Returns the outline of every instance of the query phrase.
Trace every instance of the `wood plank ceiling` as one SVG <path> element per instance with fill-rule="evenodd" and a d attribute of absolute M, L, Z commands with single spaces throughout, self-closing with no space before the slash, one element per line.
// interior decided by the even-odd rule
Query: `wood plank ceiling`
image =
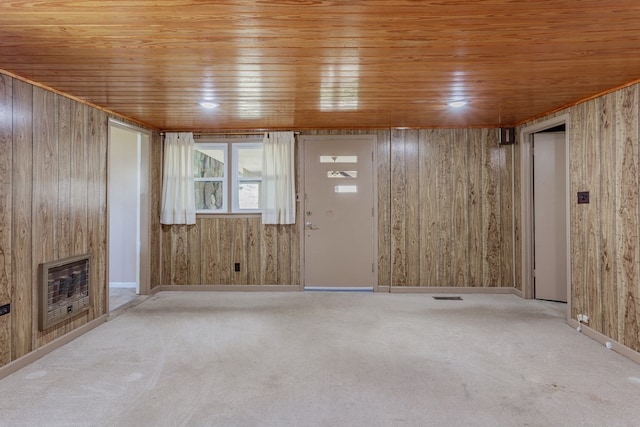
<path fill-rule="evenodd" d="M 640 78 L 640 2 L 636 0 L 536 0 L 348 0 L 171 0 L 29 1 L 3 0 L 0 4 L 0 69 L 59 90 L 162 130 L 187 130 L 500 126 L 508 126 Z M 466 99 L 469 105 L 453 111 L 445 102 L 457 99 Z M 198 103 L 207 98 L 221 105 L 215 110 L 204 110 Z"/>

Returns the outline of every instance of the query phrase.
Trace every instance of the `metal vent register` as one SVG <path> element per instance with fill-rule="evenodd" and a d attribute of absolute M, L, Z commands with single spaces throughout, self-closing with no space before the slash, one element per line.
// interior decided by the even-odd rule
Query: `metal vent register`
<path fill-rule="evenodd" d="M 88 310 L 91 306 L 90 297 L 89 275 L 91 254 L 87 254 L 79 256 L 72 257 L 61 260 L 40 264 L 40 325 L 41 331 Z"/>

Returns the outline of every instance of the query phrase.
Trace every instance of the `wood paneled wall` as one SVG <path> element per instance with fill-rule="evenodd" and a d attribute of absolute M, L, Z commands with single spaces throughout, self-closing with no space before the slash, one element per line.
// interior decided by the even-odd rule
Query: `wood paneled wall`
<path fill-rule="evenodd" d="M 432 130 L 329 130 L 303 131 L 304 135 L 350 135 L 375 133 L 377 137 L 378 233 L 378 282 L 379 286 L 513 287 L 513 229 L 511 161 L 513 147 L 499 147 L 496 129 L 436 129 Z M 162 285 L 262 285 L 267 284 L 300 285 L 298 226 L 261 226 L 259 218 L 201 217 L 194 226 L 162 226 Z M 235 262 L 241 262 L 241 272 L 233 272 Z"/>
<path fill-rule="evenodd" d="M 640 175 L 640 86 L 634 85 L 580 104 L 555 114 L 569 113 L 570 119 L 569 135 L 571 192 L 570 231 L 572 281 L 571 285 L 572 319 L 582 312 L 590 317 L 590 327 L 636 351 L 640 351 L 640 201 L 639 195 Z M 577 205 L 575 196 L 578 191 L 590 191 L 590 203 Z M 549 116 L 527 125 L 546 120 Z M 517 275 L 521 274 L 519 265 Z"/>
<path fill-rule="evenodd" d="M 394 130 L 391 135 L 390 190 L 392 277 L 392 286 L 513 287 L 512 246 L 513 227 L 511 164 L 512 147 L 499 147 L 496 129 L 429 129 L 425 130 Z"/>
<path fill-rule="evenodd" d="M 109 115 L 105 112 L 0 73 L 0 305 L 11 304 L 11 313 L 0 317 L 0 366 L 17 359 L 106 313 L 107 205 L 107 144 Z M 39 288 L 38 267 L 40 263 L 82 254 L 89 252 L 93 255 L 90 277 L 93 309 L 44 331 L 39 331 L 38 316 Z M 153 238 L 159 254 L 159 232 Z"/>
<path fill-rule="evenodd" d="M 169 285 L 299 285 L 299 239 L 297 225 L 262 225 L 260 216 L 249 217 L 231 218 L 227 217 L 215 218 L 208 217 L 198 218 L 195 225 L 162 226 L 162 284 Z M 240 272 L 235 272 L 234 263 L 240 263 Z"/>
<path fill-rule="evenodd" d="M 162 281 L 161 277 L 162 261 L 162 247 L 161 243 L 162 235 L 162 230 L 160 222 L 160 218 L 162 195 L 162 163 L 163 161 L 162 140 L 159 132 L 154 132 L 151 137 L 150 190 L 150 210 L 151 214 L 150 223 L 150 263 L 150 288 L 152 289 L 160 285 Z"/>

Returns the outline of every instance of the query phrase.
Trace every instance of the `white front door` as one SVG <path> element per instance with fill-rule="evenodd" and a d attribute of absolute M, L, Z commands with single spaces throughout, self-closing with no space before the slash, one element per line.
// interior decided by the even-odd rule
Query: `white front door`
<path fill-rule="evenodd" d="M 534 133 L 534 155 L 533 159 L 534 191 L 534 298 L 539 299 L 567 302 L 567 271 L 566 204 L 566 183 L 565 132 Z"/>
<path fill-rule="evenodd" d="M 373 151 L 375 136 L 333 136 L 319 137 L 302 137 L 304 156 L 304 280 L 305 288 L 373 288 L 375 279 L 375 253 Z"/>

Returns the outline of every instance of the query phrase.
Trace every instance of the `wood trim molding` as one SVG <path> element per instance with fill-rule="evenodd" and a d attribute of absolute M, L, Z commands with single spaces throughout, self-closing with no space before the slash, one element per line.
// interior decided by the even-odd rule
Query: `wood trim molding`
<path fill-rule="evenodd" d="M 581 326 L 583 334 L 599 343 L 605 345 L 608 341 L 611 345 L 611 349 L 634 362 L 640 364 L 640 353 L 635 351 L 621 343 L 614 340 L 583 324 Z M 575 329 L 578 327 L 578 322 L 573 319 L 568 319 L 567 324 Z"/>
<path fill-rule="evenodd" d="M 521 232 L 521 276 L 522 286 L 521 295 L 528 300 L 534 298 L 533 281 L 533 195 L 532 190 L 533 180 L 532 141 L 531 134 L 562 124 L 566 125 L 565 149 L 566 161 L 565 182 L 567 195 L 571 195 L 570 163 L 570 155 L 569 151 L 570 139 L 570 114 L 563 114 L 535 124 L 520 129 L 519 142 L 521 152 L 520 162 Z M 567 265 L 567 284 L 568 288 L 567 295 L 568 313 L 570 313 L 571 305 L 571 254 L 570 217 L 571 207 L 570 203 L 571 197 L 567 197 L 566 201 Z"/>
<path fill-rule="evenodd" d="M 111 115 L 131 122 L 153 131 L 158 131 L 160 130 L 146 123 L 116 112 L 105 108 L 81 98 L 76 97 L 67 93 L 60 91 L 48 86 L 21 76 L 6 70 L 0 68 L 0 74 L 3 74 L 15 79 L 22 81 L 31 85 L 56 94 L 96 109 Z"/>
<path fill-rule="evenodd" d="M 428 287 L 406 286 L 396 286 L 390 288 L 390 293 L 437 293 L 472 294 L 515 294 L 519 291 L 512 287 Z"/>
<path fill-rule="evenodd" d="M 537 114 L 514 125 L 514 127 L 522 126 L 539 119 L 556 113 L 575 106 L 623 89 L 640 83 L 640 79 L 636 79 L 631 81 L 605 90 L 584 98 L 568 103 L 556 108 L 547 111 L 542 113 Z"/>
<path fill-rule="evenodd" d="M 199 291 L 207 292 L 216 291 L 230 291 L 235 292 L 258 291 L 302 291 L 301 287 L 297 285 L 161 285 L 152 289 L 150 293 L 153 294 L 164 291 L 188 291 L 186 292 Z"/>
<path fill-rule="evenodd" d="M 34 362 L 46 355 L 70 342 L 107 321 L 109 314 L 105 314 L 53 341 L 40 347 L 0 368 L 0 379 L 4 378 L 12 374 Z"/>

